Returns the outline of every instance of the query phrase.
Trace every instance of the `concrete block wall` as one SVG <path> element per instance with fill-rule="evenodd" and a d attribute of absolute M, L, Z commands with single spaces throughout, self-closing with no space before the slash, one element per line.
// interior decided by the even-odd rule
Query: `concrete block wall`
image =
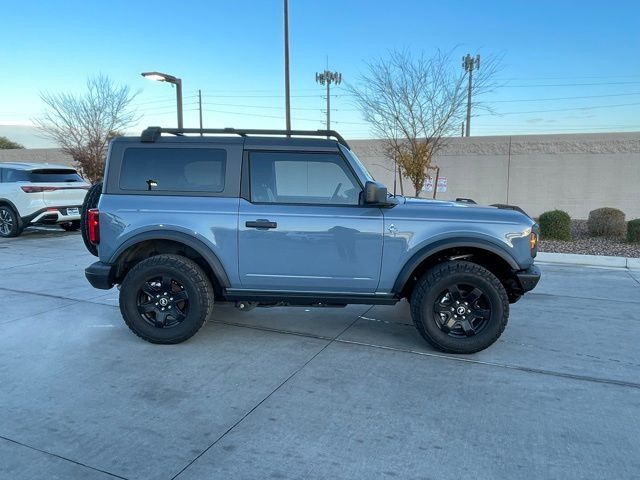
<path fill-rule="evenodd" d="M 618 208 L 625 212 L 627 219 L 640 218 L 640 132 L 628 133 L 547 135 L 451 138 L 434 162 L 440 167 L 440 175 L 448 178 L 447 192 L 437 194 L 440 199 L 471 198 L 480 203 L 509 203 L 519 205 L 531 215 L 537 216 L 545 211 L 557 208 L 567 211 L 573 218 L 586 219 L 590 210 L 605 206 Z M 376 179 L 386 184 L 391 192 L 393 183 L 393 165 L 383 154 L 380 142 L 375 140 L 352 140 L 351 146 Z M 413 195 L 413 189 L 409 182 L 404 180 L 405 194 Z M 424 198 L 431 193 L 421 193 Z"/>

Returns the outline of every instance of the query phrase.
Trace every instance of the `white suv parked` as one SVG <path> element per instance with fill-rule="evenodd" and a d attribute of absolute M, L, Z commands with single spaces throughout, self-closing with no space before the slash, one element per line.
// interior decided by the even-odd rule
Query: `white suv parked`
<path fill-rule="evenodd" d="M 67 231 L 80 229 L 80 212 L 87 191 L 90 187 L 74 169 L 70 167 L 41 163 L 0 163 L 0 237 L 13 237 L 19 235 L 27 226 L 37 224 L 58 224 Z"/>

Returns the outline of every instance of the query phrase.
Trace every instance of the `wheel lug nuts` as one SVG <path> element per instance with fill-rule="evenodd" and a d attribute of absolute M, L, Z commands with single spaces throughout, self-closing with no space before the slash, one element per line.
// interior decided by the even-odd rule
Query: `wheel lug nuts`
<path fill-rule="evenodd" d="M 157 306 L 160 304 L 157 302 L 154 304 Z"/>

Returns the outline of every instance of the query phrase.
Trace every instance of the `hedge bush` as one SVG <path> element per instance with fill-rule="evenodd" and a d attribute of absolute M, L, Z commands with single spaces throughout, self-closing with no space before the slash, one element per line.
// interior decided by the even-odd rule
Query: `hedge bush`
<path fill-rule="evenodd" d="M 613 208 L 604 207 L 591 211 L 587 223 L 588 231 L 591 236 L 600 236 L 611 237 L 624 236 L 626 232 L 625 214 L 620 210 Z"/>
<path fill-rule="evenodd" d="M 628 222 L 627 227 L 627 241 L 629 242 L 640 243 L 640 219 L 635 219 Z"/>
<path fill-rule="evenodd" d="M 567 212 L 560 210 L 554 210 L 543 213 L 539 218 L 540 232 L 542 239 L 571 240 L 571 218 Z"/>

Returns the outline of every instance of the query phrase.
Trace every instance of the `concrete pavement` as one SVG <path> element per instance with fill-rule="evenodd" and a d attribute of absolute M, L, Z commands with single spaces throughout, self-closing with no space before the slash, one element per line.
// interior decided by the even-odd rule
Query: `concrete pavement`
<path fill-rule="evenodd" d="M 444 355 L 428 347 L 415 331 L 405 302 L 393 307 L 350 306 L 343 309 L 274 308 L 241 312 L 229 306 L 217 306 L 212 320 L 192 340 L 177 346 L 155 346 L 142 341 L 128 331 L 117 308 L 117 291 L 94 291 L 84 279 L 83 270 L 94 259 L 85 251 L 79 235 L 40 229 L 15 239 L 0 240 L 0 386 L 0 478 L 255 479 L 271 478 L 346 479 L 396 478 L 407 479 L 516 478 L 637 478 L 640 473 L 640 300 L 640 277 L 633 271 L 543 265 L 543 278 L 536 291 L 512 306 L 510 322 L 502 338 L 488 350 L 469 356 Z"/>

